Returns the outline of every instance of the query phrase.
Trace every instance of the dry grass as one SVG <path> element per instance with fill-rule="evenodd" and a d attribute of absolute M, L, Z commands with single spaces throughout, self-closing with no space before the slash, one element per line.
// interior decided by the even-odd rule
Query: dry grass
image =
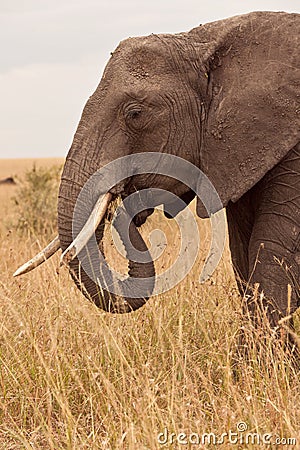
<path fill-rule="evenodd" d="M 216 433 L 219 439 L 223 433 L 235 432 L 238 422 L 245 422 L 248 428 L 246 433 L 239 433 L 239 439 L 246 438 L 247 432 L 259 433 L 261 437 L 266 433 L 285 438 L 297 438 L 297 445 L 278 445 L 278 448 L 300 448 L 300 384 L 298 376 L 283 351 L 273 339 L 266 326 L 264 343 L 259 339 L 249 323 L 245 325 L 249 343 L 251 362 L 239 362 L 236 380 L 233 376 L 232 369 L 241 317 L 240 301 L 230 267 L 227 251 L 212 281 L 200 286 L 198 282 L 199 270 L 195 269 L 180 285 L 161 297 L 151 299 L 146 306 L 132 314 L 121 316 L 104 313 L 85 300 L 77 290 L 64 269 L 57 274 L 58 256 L 54 256 L 48 263 L 19 279 L 12 279 L 12 272 L 46 242 L 37 238 L 22 238 L 2 223 L 0 227 L 0 238 L 2 253 L 0 272 L 0 449 L 109 449 L 208 448 L 269 448 L 268 444 L 250 444 L 258 439 L 253 434 L 249 444 L 230 444 L 225 436 L 223 444 L 205 445 L 180 445 L 170 434 L 183 432 L 194 442 L 204 433 Z M 0 187 L 2 214 L 14 215 L 14 210 L 8 207 L 12 187 Z M 158 444 L 158 434 L 167 428 L 169 442 L 165 446 Z M 199 223 L 205 247 L 208 239 L 207 226 Z M 171 222 L 164 221 L 165 232 L 170 239 L 173 234 Z M 264 362 L 258 359 L 264 346 Z"/>

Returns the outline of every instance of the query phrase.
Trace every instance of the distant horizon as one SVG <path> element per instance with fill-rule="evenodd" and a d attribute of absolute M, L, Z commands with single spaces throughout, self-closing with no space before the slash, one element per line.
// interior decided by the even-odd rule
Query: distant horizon
<path fill-rule="evenodd" d="M 4 180 L 7 178 L 11 177 L 14 179 L 21 177 L 22 179 L 25 173 L 32 170 L 34 166 L 38 168 L 47 168 L 55 166 L 63 166 L 66 158 L 60 157 L 51 157 L 38 157 L 28 158 L 24 157 L 20 158 L 0 158 L 0 181 Z M 0 185 L 1 190 L 6 185 Z"/>
<path fill-rule="evenodd" d="M 11 157 L 4 157 L 0 156 L 0 161 L 3 160 L 22 160 L 26 159 L 26 160 L 45 159 L 66 159 L 66 156 L 56 155 L 53 155 L 49 156 L 29 156 Z"/>

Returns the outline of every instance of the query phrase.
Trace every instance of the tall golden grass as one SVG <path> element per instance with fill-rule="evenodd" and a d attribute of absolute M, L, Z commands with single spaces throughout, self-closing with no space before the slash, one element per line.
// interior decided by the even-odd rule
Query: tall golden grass
<path fill-rule="evenodd" d="M 300 387 L 299 374 L 264 322 L 259 334 L 246 319 L 244 325 L 250 356 L 248 361 L 239 361 L 234 375 L 232 370 L 237 346 L 237 337 L 242 321 L 241 302 L 230 265 L 228 248 L 212 280 L 202 285 L 198 283 L 199 267 L 203 262 L 205 251 L 201 252 L 198 262 L 188 277 L 170 292 L 152 299 L 141 309 L 128 315 L 112 315 L 101 311 L 87 301 L 76 288 L 65 269 L 58 270 L 59 260 L 57 255 L 31 273 L 16 279 L 11 278 L 15 269 L 34 254 L 46 243 L 44 236 L 22 235 L 8 225 L 16 213 L 11 197 L 16 192 L 13 186 L 0 186 L 2 222 L 0 227 L 1 257 L 0 280 L 0 449 L 11 449 L 110 449 L 209 448 L 232 449 L 277 448 L 266 443 L 268 439 L 279 448 L 300 448 Z M 163 227 L 169 241 L 174 242 L 174 228 L 171 221 L 162 220 L 158 215 L 143 229 L 146 236 L 152 225 Z M 209 226 L 199 221 L 203 249 L 209 243 Z M 171 261 L 174 243 L 169 247 L 161 266 Z"/>

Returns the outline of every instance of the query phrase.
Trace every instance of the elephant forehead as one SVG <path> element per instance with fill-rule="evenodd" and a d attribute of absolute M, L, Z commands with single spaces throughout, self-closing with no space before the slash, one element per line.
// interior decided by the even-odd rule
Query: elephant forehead
<path fill-rule="evenodd" d="M 112 60 L 121 72 L 125 72 L 136 79 L 146 79 L 155 75 L 162 75 L 165 73 L 173 74 L 174 69 L 172 48 L 168 38 L 153 35 L 145 37 L 129 38 L 122 42 L 113 54 Z"/>

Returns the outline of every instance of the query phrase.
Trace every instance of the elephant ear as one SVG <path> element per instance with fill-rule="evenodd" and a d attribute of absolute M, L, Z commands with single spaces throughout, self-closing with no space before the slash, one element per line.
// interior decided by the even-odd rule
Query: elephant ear
<path fill-rule="evenodd" d="M 205 115 L 200 160 L 200 167 L 214 185 L 225 207 L 229 200 L 235 202 L 252 187 L 300 141 L 300 123 L 299 86 L 300 82 L 299 65 L 300 14 L 268 13 L 253 13 L 201 26 L 191 32 L 200 43 L 207 48 L 204 63 L 207 69 L 208 86 L 207 97 L 204 101 Z M 196 208 L 200 217 L 208 217 L 202 204 L 199 200 Z"/>

